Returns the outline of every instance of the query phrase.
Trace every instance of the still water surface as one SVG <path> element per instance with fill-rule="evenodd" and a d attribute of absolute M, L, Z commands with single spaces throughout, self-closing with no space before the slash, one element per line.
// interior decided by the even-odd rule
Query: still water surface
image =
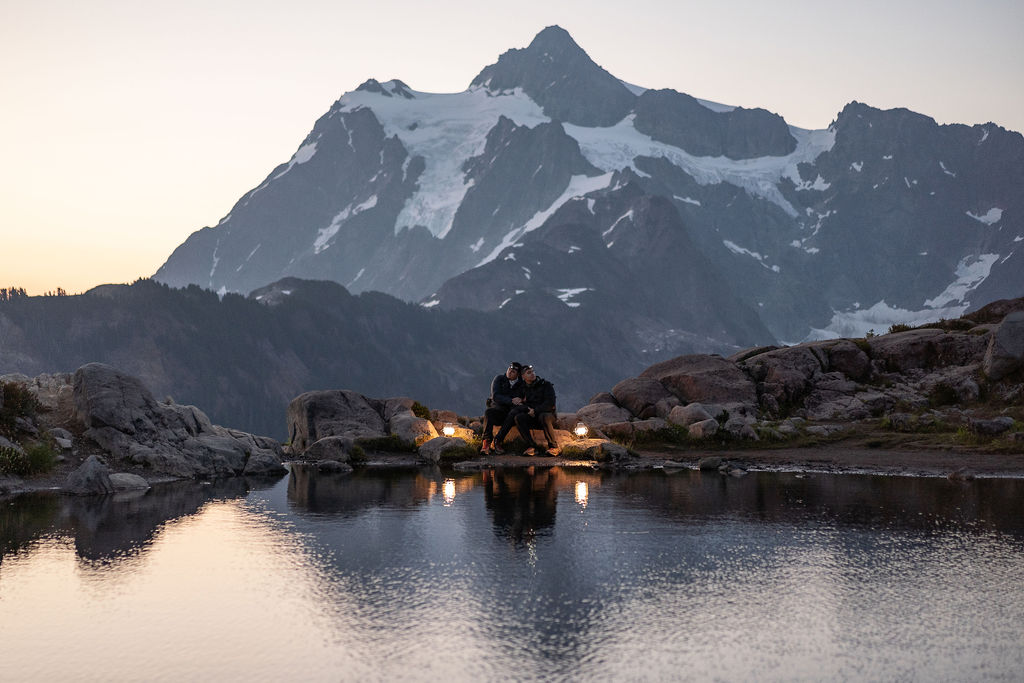
<path fill-rule="evenodd" d="M 760 680 L 1022 680 L 1024 669 L 1024 480 L 990 480 L 956 483 L 941 479 L 753 473 L 740 479 L 690 471 L 623 474 L 564 468 L 464 473 L 433 470 L 327 476 L 296 468 L 281 481 L 168 485 L 135 497 L 77 498 L 40 495 L 0 502 L 0 679 L 7 681 L 136 680 Z"/>

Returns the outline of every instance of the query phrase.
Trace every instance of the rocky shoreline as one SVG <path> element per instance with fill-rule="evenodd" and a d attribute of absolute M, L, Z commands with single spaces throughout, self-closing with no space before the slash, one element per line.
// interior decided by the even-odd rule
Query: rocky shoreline
<path fill-rule="evenodd" d="M 515 455 L 517 432 L 509 434 L 510 455 L 483 457 L 479 455 L 480 419 L 427 408 L 410 398 L 374 399 L 349 390 L 311 391 L 294 398 L 286 412 L 288 443 L 216 425 L 198 408 L 155 399 L 141 381 L 103 364 L 89 363 L 72 374 L 0 376 L 0 456 L 9 460 L 27 457 L 26 447 L 56 452 L 56 464 L 48 473 L 18 477 L 0 468 L 0 496 L 44 489 L 83 494 L 103 494 L 177 480 L 283 476 L 286 461 L 313 463 L 321 472 L 345 474 L 358 467 L 450 466 L 461 470 L 495 467 L 576 466 L 624 469 L 683 468 L 715 469 L 731 477 L 758 470 L 851 472 L 952 477 L 1024 476 L 1024 299 L 996 302 L 965 318 L 861 339 L 841 339 L 745 350 L 728 358 L 708 354 L 682 356 L 660 363 L 598 395 L 577 412 L 558 414 L 556 434 L 560 453 L 554 458 Z M 590 432 L 583 438 L 574 432 L 583 425 Z"/>

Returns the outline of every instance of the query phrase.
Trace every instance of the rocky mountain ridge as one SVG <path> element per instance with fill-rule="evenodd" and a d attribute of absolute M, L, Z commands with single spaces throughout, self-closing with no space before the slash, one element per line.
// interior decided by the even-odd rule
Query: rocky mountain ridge
<path fill-rule="evenodd" d="M 548 27 L 527 48 L 510 50 L 480 72 L 465 92 L 441 95 L 418 92 L 401 81 L 369 82 L 342 96 L 318 122 L 290 160 L 276 168 L 216 226 L 198 231 L 175 251 L 154 277 L 164 283 L 246 293 L 286 276 L 334 280 L 356 293 L 375 289 L 426 306 L 530 309 L 560 307 L 598 316 L 628 292 L 632 297 L 674 302 L 670 311 L 617 314 L 628 343 L 661 359 L 710 349 L 726 354 L 750 345 L 861 335 L 873 328 L 959 316 L 974 305 L 1024 292 L 1020 187 L 1024 181 L 1024 137 L 994 125 L 939 125 L 927 116 L 901 109 L 883 111 L 852 101 L 826 130 L 808 131 L 789 126 L 776 114 L 706 103 L 683 93 L 628 87 L 598 65 L 560 27 Z M 558 255 L 549 237 L 569 224 L 592 233 L 588 249 L 570 242 Z M 544 266 L 544 254 L 575 260 L 562 277 L 532 278 Z M 491 278 L 494 264 L 515 259 L 520 271 Z M 643 240 L 668 225 L 676 238 L 643 245 Z M 663 205 L 667 211 L 638 215 L 636 204 Z M 679 278 L 695 262 L 707 277 Z"/>

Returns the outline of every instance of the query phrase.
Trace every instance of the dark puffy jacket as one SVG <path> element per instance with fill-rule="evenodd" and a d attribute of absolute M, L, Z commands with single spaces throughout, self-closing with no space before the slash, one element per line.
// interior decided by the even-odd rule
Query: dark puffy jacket
<path fill-rule="evenodd" d="M 506 409 L 511 408 L 513 404 L 512 399 L 517 397 L 522 398 L 524 394 L 524 387 L 525 383 L 521 380 L 517 380 L 514 387 L 505 374 L 499 374 L 493 379 L 491 387 L 491 397 L 490 405 Z"/>
<path fill-rule="evenodd" d="M 556 413 L 556 396 L 554 387 L 552 383 L 538 376 L 533 383 L 525 386 L 524 402 L 528 407 L 533 408 L 535 413 L 549 412 Z"/>

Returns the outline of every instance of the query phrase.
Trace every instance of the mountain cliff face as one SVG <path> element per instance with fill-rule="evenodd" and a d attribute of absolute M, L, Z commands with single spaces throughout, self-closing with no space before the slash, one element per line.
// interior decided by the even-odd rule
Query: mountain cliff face
<path fill-rule="evenodd" d="M 853 101 L 826 130 L 802 131 L 768 111 L 715 105 L 672 90 L 644 90 L 624 84 L 592 61 L 562 28 L 548 27 L 527 48 L 510 50 L 481 71 L 464 93 L 419 93 L 400 81 L 369 81 L 336 101 L 290 158 L 243 198 L 218 225 L 195 232 L 153 276 L 163 284 L 245 293 L 287 276 L 331 280 L 356 293 L 374 290 L 445 311 L 467 306 L 483 311 L 560 312 L 605 322 L 646 355 L 732 350 L 748 344 L 860 335 L 871 329 L 958 316 L 971 305 L 1023 293 L 1024 137 L 994 125 L 943 125 L 906 109 L 883 111 Z"/>

